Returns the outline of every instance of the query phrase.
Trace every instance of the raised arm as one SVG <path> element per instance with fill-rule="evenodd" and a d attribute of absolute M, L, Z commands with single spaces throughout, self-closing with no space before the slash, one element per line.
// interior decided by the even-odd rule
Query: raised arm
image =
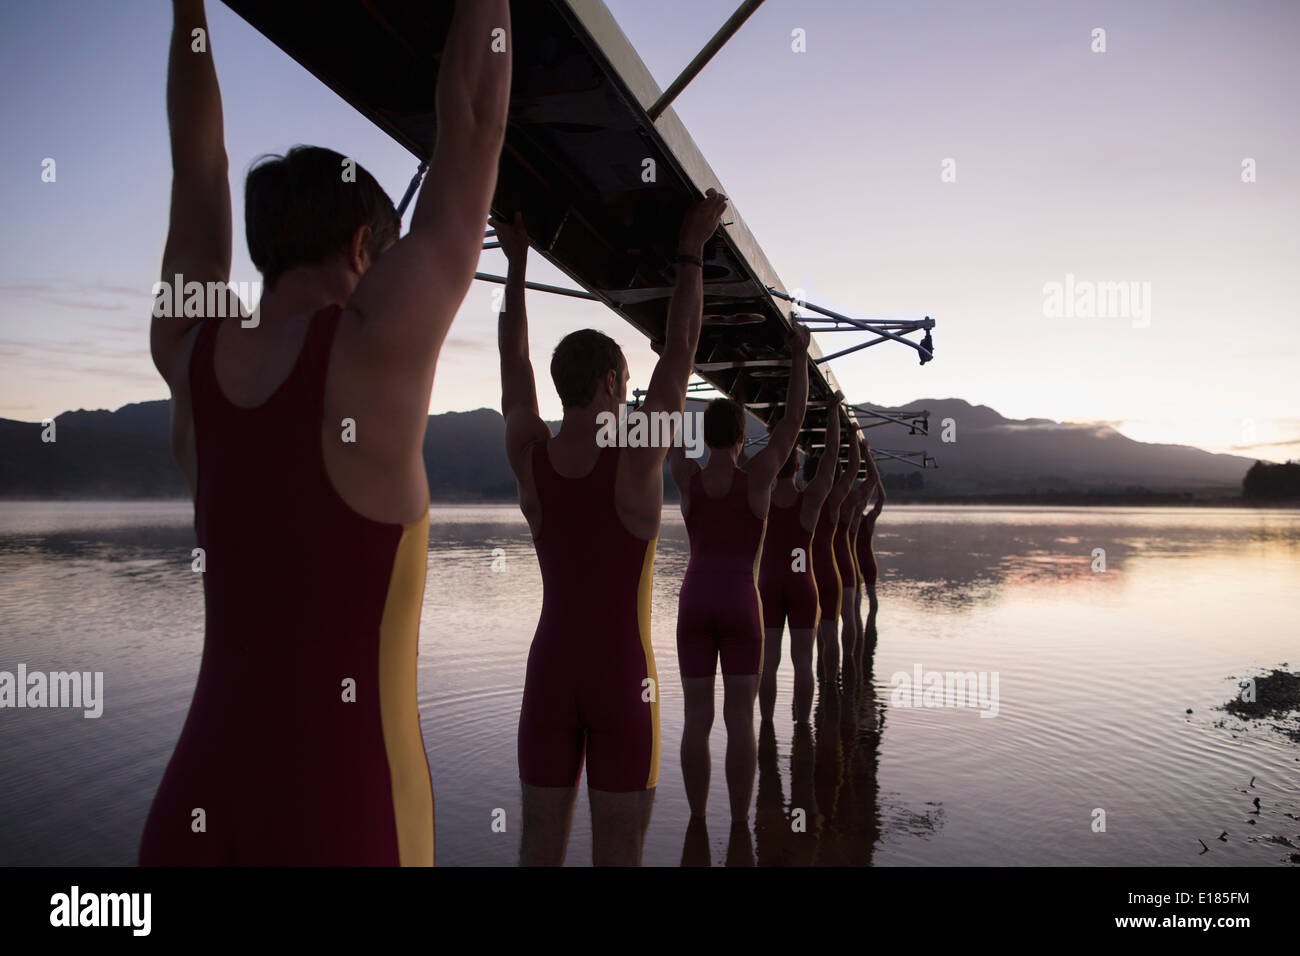
<path fill-rule="evenodd" d="M 810 335 L 806 327 L 794 323 L 792 331 L 786 338 L 791 354 L 791 367 L 784 414 L 773 427 L 766 447 L 752 458 L 746 469 L 752 480 L 752 485 L 765 487 L 771 483 L 795 446 L 806 413 L 808 385 L 808 369 L 807 352 Z"/>
<path fill-rule="evenodd" d="M 877 465 L 870 451 L 869 445 L 864 436 L 863 441 L 865 462 L 869 471 L 869 480 L 872 484 L 876 495 L 875 501 L 869 512 L 872 520 L 879 515 L 883 507 L 885 496 L 885 488 Z M 869 497 L 863 499 L 864 507 Z"/>
<path fill-rule="evenodd" d="M 688 514 L 690 506 L 690 493 L 692 478 L 700 469 L 699 463 L 688 458 L 685 452 L 685 448 L 675 444 L 668 449 L 667 459 L 673 481 L 679 491 L 679 497 L 680 509 L 684 517 Z"/>
<path fill-rule="evenodd" d="M 525 281 L 527 257 L 529 245 L 521 214 L 517 213 L 511 223 L 493 219 L 491 223 L 509 263 L 503 308 L 498 318 L 498 339 L 502 392 L 502 413 L 505 420 L 507 457 L 518 473 L 518 464 L 529 445 L 538 440 L 550 438 L 550 430 L 539 414 L 534 373 L 529 352 L 527 318 L 525 306 Z"/>
<path fill-rule="evenodd" d="M 699 470 L 699 465 L 688 458 L 685 452 L 685 448 L 675 444 L 668 449 L 667 458 L 670 471 L 676 485 L 684 497 L 689 491 L 692 476 Z"/>
<path fill-rule="evenodd" d="M 842 395 L 838 390 L 827 407 L 828 423 L 826 428 L 824 449 L 813 478 L 805 488 L 804 500 L 815 514 L 827 497 L 835 481 L 838 460 L 840 427 L 839 412 Z"/>
<path fill-rule="evenodd" d="M 838 515 L 840 507 L 851 490 L 856 479 L 860 464 L 860 449 L 856 429 L 850 429 L 848 466 L 833 486 L 827 498 L 827 504 L 832 510 L 832 514 Z"/>
<path fill-rule="evenodd" d="M 863 509 L 873 490 L 874 486 L 869 465 L 866 474 L 847 495 L 841 508 L 841 521 L 847 521 L 854 524 L 861 518 Z M 860 463 L 864 458 L 868 463 L 870 459 L 868 444 L 864 434 L 859 433 L 858 438 Z"/>
<path fill-rule="evenodd" d="M 657 412 L 680 413 L 684 410 L 686 388 L 693 366 L 702 324 L 703 289 L 701 260 L 705 243 L 716 230 L 727 201 L 725 197 L 710 188 L 705 197 L 690 208 L 684 217 L 679 236 L 676 286 L 668 307 L 664 342 L 641 408 L 647 415 Z M 647 473 L 658 472 L 667 449 L 653 446 L 628 450 Z"/>
<path fill-rule="evenodd" d="M 513 44 L 507 0 L 458 0 L 441 60 L 436 98 L 437 139 L 429 169 L 413 211 L 409 231 L 360 278 L 347 309 L 360 322 L 359 343 L 372 365 L 404 392 L 417 389 L 424 397 L 424 416 L 440 348 L 473 277 L 481 249 L 485 223 L 496 182 L 499 155 L 504 136 L 509 95 Z"/>
<path fill-rule="evenodd" d="M 166 95 L 173 171 L 169 228 L 159 277 L 170 288 L 179 273 L 183 282 L 228 282 L 232 255 L 231 204 L 220 92 L 212 55 L 212 46 L 202 0 L 174 0 Z M 151 321 L 150 342 L 154 364 L 170 386 L 183 379 L 184 370 L 177 367 L 180 341 L 202 318 L 156 317 Z"/>

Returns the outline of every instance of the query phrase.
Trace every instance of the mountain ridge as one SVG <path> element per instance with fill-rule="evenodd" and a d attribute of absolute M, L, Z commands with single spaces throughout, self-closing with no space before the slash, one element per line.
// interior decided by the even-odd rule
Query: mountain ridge
<path fill-rule="evenodd" d="M 1010 419 L 990 407 L 954 398 L 908 402 L 903 408 L 930 410 L 930 435 L 910 435 L 900 426 L 888 425 L 866 430 L 874 447 L 892 451 L 924 451 L 937 459 L 939 468 L 922 471 L 919 482 L 910 466 L 883 461 L 882 474 L 907 477 L 914 491 L 919 483 L 929 495 L 1152 492 L 1204 495 L 1239 495 L 1243 476 L 1256 459 L 1207 451 L 1184 445 L 1140 442 L 1123 435 L 1107 423 L 1056 422 L 1050 419 Z M 186 497 L 189 492 L 170 454 L 168 400 L 124 404 L 116 410 L 69 410 L 55 417 L 56 442 L 41 442 L 41 424 L 0 419 L 0 498 L 111 498 Z M 432 498 L 440 502 L 515 498 L 516 486 L 504 454 L 504 420 L 494 408 L 430 414 L 422 450 Z M 762 435 L 762 426 L 751 417 L 748 433 Z M 688 406 L 698 411 L 705 403 L 692 400 Z M 945 431 L 956 440 L 944 442 Z"/>

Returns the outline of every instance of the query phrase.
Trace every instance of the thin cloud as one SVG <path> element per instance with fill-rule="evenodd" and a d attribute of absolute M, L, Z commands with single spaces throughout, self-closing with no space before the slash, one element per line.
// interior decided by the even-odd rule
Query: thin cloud
<path fill-rule="evenodd" d="M 19 355 L 34 360 L 41 360 L 47 357 L 31 353 L 49 353 L 56 355 L 94 356 L 98 358 L 118 358 L 126 360 L 137 360 L 150 354 L 147 344 L 113 350 L 106 349 L 104 343 L 85 339 L 74 339 L 61 342 L 41 343 L 9 338 L 0 338 L 0 349 L 15 349 L 19 351 L 8 353 Z"/>
<path fill-rule="evenodd" d="M 133 287 L 107 282 L 84 282 L 72 280 L 19 280 L 0 281 L 0 295 L 27 299 L 67 308 L 97 311 L 121 311 L 150 306 L 153 283 Z"/>
<path fill-rule="evenodd" d="M 495 343 L 490 345 L 482 341 L 462 338 L 454 339 L 449 339 L 444 341 L 443 348 L 452 350 L 453 351 L 481 353 L 489 350 L 495 351 L 496 347 Z"/>
<path fill-rule="evenodd" d="M 1234 450 L 1247 450 L 1259 448 L 1284 447 L 1300 445 L 1300 438 L 1294 438 L 1296 439 L 1268 442 L 1263 442 L 1241 445 L 1228 446 Z"/>
<path fill-rule="evenodd" d="M 1140 420 L 1125 419 L 1123 420 L 1094 420 L 1072 421 L 1064 421 L 1060 424 L 1097 428 L 1106 427 L 1117 429 L 1126 425 L 1135 424 L 1141 424 Z"/>
<path fill-rule="evenodd" d="M 158 377 L 156 372 L 149 373 L 113 366 L 83 366 L 72 369 L 76 374 L 86 376 L 100 376 L 121 381 L 131 380 L 143 383 L 156 383 Z"/>

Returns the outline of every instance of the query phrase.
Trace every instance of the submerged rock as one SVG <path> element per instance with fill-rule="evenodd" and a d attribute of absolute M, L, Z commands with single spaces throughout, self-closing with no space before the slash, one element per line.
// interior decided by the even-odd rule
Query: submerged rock
<path fill-rule="evenodd" d="M 1254 695 L 1243 692 L 1225 704 L 1223 709 L 1234 716 L 1244 719 L 1274 718 L 1300 714 L 1300 673 L 1291 673 L 1275 668 L 1270 674 L 1251 678 L 1254 684 Z M 1300 726 L 1289 726 L 1274 723 L 1274 727 L 1296 742 L 1300 744 Z"/>

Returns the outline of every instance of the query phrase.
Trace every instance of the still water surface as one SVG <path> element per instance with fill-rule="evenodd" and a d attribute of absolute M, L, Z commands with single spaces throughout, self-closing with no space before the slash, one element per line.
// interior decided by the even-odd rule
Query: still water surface
<path fill-rule="evenodd" d="M 792 668 L 781 661 L 776 725 L 761 737 L 755 812 L 748 830 L 728 831 L 720 683 L 708 832 L 690 831 L 677 754 L 683 720 L 674 644 L 676 597 L 688 556 L 684 525 L 672 506 L 666 512 L 655 568 L 653 639 L 661 681 L 663 756 L 645 863 L 1060 865 L 1287 865 L 1300 848 L 1300 745 L 1266 721 L 1241 722 L 1220 710 L 1244 679 L 1284 666 L 1300 670 L 1300 512 L 1221 509 L 891 507 L 879 525 L 880 607 L 871 682 L 850 695 L 820 693 L 815 728 L 797 734 L 790 713 Z M 149 804 L 185 718 L 200 659 L 203 623 L 202 582 L 190 569 L 191 509 L 187 502 L 0 503 L 0 670 L 103 670 L 106 708 L 98 721 L 67 710 L 0 710 L 0 864 L 131 865 Z M 526 524 L 515 506 L 436 506 L 432 512 L 419 667 L 420 709 L 435 789 L 439 864 L 513 865 L 518 849 L 517 719 L 528 648 L 540 608 L 540 576 Z M 997 716 L 983 719 L 975 708 L 903 706 L 891 678 L 920 669 L 997 675 Z M 590 861 L 590 826 L 584 791 L 575 814 L 569 864 Z M 495 809 L 506 810 L 507 833 L 491 830 Z M 505 571 L 491 571 L 496 548 L 505 550 Z M 1105 832 L 1093 832 L 1097 809 L 1105 810 Z M 1105 550 L 1105 572 L 1094 570 L 1096 548 Z"/>

